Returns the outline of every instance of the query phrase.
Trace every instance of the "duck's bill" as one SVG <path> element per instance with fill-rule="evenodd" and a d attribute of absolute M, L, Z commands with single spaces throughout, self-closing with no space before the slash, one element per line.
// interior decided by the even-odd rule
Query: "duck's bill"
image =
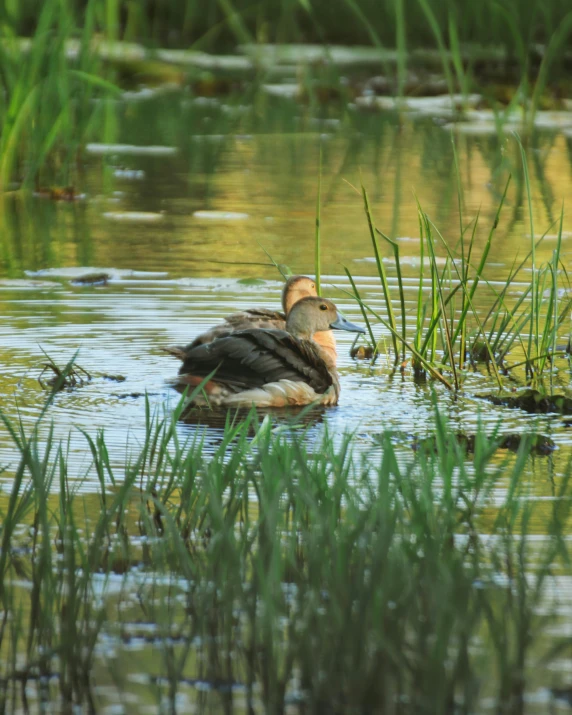
<path fill-rule="evenodd" d="M 336 320 L 330 323 L 330 328 L 365 334 L 365 329 L 350 322 L 342 315 L 338 312 Z"/>

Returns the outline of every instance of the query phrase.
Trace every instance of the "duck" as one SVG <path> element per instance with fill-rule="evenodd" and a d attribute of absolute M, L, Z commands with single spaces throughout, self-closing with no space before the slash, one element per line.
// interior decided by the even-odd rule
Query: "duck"
<path fill-rule="evenodd" d="M 288 278 L 283 288 L 281 300 L 282 312 L 261 308 L 251 308 L 233 314 L 224 318 L 224 322 L 211 328 L 198 336 L 188 346 L 171 346 L 163 348 L 164 351 L 182 360 L 190 350 L 200 345 L 207 344 L 220 337 L 226 336 L 234 332 L 257 328 L 266 329 L 286 330 L 286 319 L 292 308 L 297 302 L 306 297 L 317 297 L 316 282 L 311 278 L 304 275 L 295 275 Z M 316 334 L 314 340 L 337 361 L 337 350 L 336 341 L 332 331 L 328 330 Z"/>
<path fill-rule="evenodd" d="M 315 403 L 330 406 L 337 405 L 340 393 L 340 385 L 334 356 L 314 339 L 325 331 L 338 330 L 365 333 L 365 329 L 348 321 L 338 310 L 332 301 L 315 295 L 298 300 L 289 311 L 284 330 L 273 328 L 251 328 L 229 332 L 208 342 L 189 347 L 185 353 L 178 377 L 172 382 L 179 392 L 189 387 L 193 389 L 209 378 L 199 391 L 194 391 L 188 403 L 196 406 L 227 407 L 274 407 L 299 406 Z"/>

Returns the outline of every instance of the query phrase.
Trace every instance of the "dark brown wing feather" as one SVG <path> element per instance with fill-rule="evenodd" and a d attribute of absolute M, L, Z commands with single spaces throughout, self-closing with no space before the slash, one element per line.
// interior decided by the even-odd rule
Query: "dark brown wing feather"
<path fill-rule="evenodd" d="M 286 317 L 284 313 L 262 308 L 252 308 L 244 311 L 238 312 L 226 317 L 225 318 L 225 322 L 233 325 L 238 324 L 242 324 L 245 320 L 265 322 L 281 322 L 285 323 Z"/>
<path fill-rule="evenodd" d="M 254 308 L 239 312 L 226 317 L 224 323 L 217 325 L 198 336 L 188 345 L 183 350 L 188 351 L 200 345 L 209 343 L 218 338 L 226 336 L 238 331 L 257 328 L 264 329 L 276 329 L 281 330 L 285 329 L 286 316 L 283 313 L 261 308 Z"/>
<path fill-rule="evenodd" d="M 238 332 L 226 337 L 221 337 L 210 343 L 197 346 L 188 351 L 179 373 L 205 377 L 216 369 L 215 381 L 236 390 L 241 390 L 258 387 L 283 379 L 307 383 L 319 394 L 324 393 L 333 383 L 333 379 L 317 349 L 311 342 L 298 340 L 285 331 L 252 329 Z"/>

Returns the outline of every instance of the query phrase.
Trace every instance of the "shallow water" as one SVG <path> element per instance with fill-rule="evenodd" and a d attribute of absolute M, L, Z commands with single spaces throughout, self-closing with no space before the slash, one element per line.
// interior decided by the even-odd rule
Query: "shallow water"
<path fill-rule="evenodd" d="M 365 300 L 385 313 L 361 198 L 353 189 L 362 181 L 368 189 L 377 226 L 399 242 L 405 274 L 407 309 L 414 316 L 419 259 L 418 200 L 452 247 L 459 237 L 457 187 L 450 131 L 439 117 L 418 118 L 350 107 L 327 110 L 268 97 L 261 101 L 197 99 L 171 92 L 116 104 L 118 130 L 112 147 L 90 146 L 79 201 L 68 203 L 17 195 L 6 197 L 0 215 L 0 409 L 30 429 L 38 418 L 47 395 L 38 382 L 46 352 L 60 367 L 72 358 L 92 376 L 83 386 L 58 393 L 48 411 L 42 430 L 52 421 L 57 438 L 70 439 L 69 464 L 78 489 L 94 493 L 99 485 L 94 475 L 85 476 L 91 460 L 82 431 L 104 430 L 112 464 L 120 477 L 125 457 L 144 436 L 145 398 L 158 413 L 172 409 L 179 396 L 166 383 L 177 371 L 177 361 L 161 352 L 161 346 L 184 343 L 229 313 L 250 306 L 278 307 L 282 282 L 262 248 L 295 273 L 314 273 L 314 229 L 320 146 L 323 153 L 322 206 L 323 283 L 326 291 L 353 322 L 363 322 L 356 304 L 341 290 L 349 287 L 342 267 L 348 265 Z M 486 370 L 468 373 L 457 398 L 439 384 L 417 384 L 409 372 L 392 374 L 391 361 L 383 355 L 374 367 L 349 357 L 353 336 L 342 332 L 338 338 L 342 393 L 338 406 L 312 415 L 315 432 L 327 425 L 335 435 L 355 430 L 358 448 L 378 454 L 378 436 L 389 429 L 406 454 L 431 428 L 435 399 L 455 431 L 475 432 L 479 421 L 505 432 L 524 432 L 536 428 L 556 442 L 555 453 L 530 459 L 531 498 L 551 503 L 571 453 L 572 433 L 558 416 L 531 416 L 521 411 L 494 406 L 475 397 L 495 387 Z M 465 225 L 480 212 L 475 254 L 482 250 L 510 172 L 513 177 L 488 260 L 486 276 L 500 286 L 515 259 L 530 250 L 530 231 L 518 148 L 512 135 L 476 136 L 461 133 L 457 138 Z M 535 236 L 549 232 L 537 253 L 538 264 L 551 259 L 561 205 L 565 211 L 562 259 L 568 269 L 572 251 L 570 138 L 555 130 L 543 130 L 528 145 Z M 108 663 L 121 663 L 131 686 L 124 710 L 155 712 L 163 690 L 150 681 L 157 646 L 147 637 L 157 626 L 139 621 L 140 613 L 134 606 L 133 623 L 97 642 L 98 697 L 112 708 L 118 693 Z M 548 692 L 552 675 L 530 686 L 527 713 L 545 713 L 548 706 L 561 709 Z M 8 486 L 18 457 L 6 430 L 0 428 L 0 479 Z M 560 626 L 570 621 L 570 577 L 554 578 L 549 585 L 561 597 Z M 182 683 L 181 708 L 191 707 L 203 685 Z M 206 414 L 201 421 L 209 425 L 207 441 L 217 444 L 222 417 Z M 110 274 L 106 285 L 80 285 L 75 280 L 93 272 Z M 569 365 L 562 359 L 556 379 L 560 391 L 571 386 Z M 570 661 L 554 662 L 555 682 L 565 682 Z M 382 243 L 390 284 L 396 287 L 396 276 L 389 250 Z M 130 575 L 117 578 L 118 588 L 136 598 Z M 198 426 L 194 422 L 178 425 L 181 436 L 193 436 Z M 524 289 L 525 274 L 510 287 L 514 298 Z M 542 509 L 530 528 L 543 535 Z M 384 336 L 389 350 L 391 337 L 383 327 L 375 326 L 376 335 Z M 115 578 L 110 576 L 99 595 L 111 593 Z M 485 299 L 477 306 L 483 315 L 493 298 Z M 501 501 L 507 485 L 501 483 L 494 498 Z M 138 152 L 139 145 L 155 148 Z"/>
<path fill-rule="evenodd" d="M 232 311 L 254 305 L 277 307 L 282 280 L 262 249 L 297 273 L 313 273 L 313 236 L 320 146 L 323 152 L 322 214 L 323 280 L 326 291 L 354 321 L 362 322 L 357 306 L 340 290 L 349 288 L 341 266 L 349 266 L 364 297 L 374 308 L 384 309 L 361 199 L 354 189 L 361 179 L 368 189 L 377 226 L 399 241 L 407 294 L 407 312 L 414 315 L 419 265 L 418 200 L 452 247 L 460 236 L 456 182 L 450 133 L 433 120 L 401 119 L 389 112 L 363 113 L 356 109 L 321 117 L 291 102 L 266 107 L 258 118 L 250 107 L 211 100 L 197 101 L 173 92 L 142 102 L 118 104 L 119 134 L 113 146 L 89 145 L 83 199 L 70 203 L 11 195 L 4 202 L 0 243 L 0 407 L 11 417 L 18 409 L 25 425 L 32 426 L 46 397 L 37 381 L 46 351 L 60 366 L 77 354 L 77 363 L 93 376 L 87 385 L 58 395 L 48 413 L 60 438 L 72 429 L 104 428 L 116 465 L 122 461 L 128 436 L 141 437 L 146 392 L 154 409 L 169 408 L 177 397 L 165 381 L 177 371 L 176 361 L 161 352 L 161 346 L 185 342 Z M 514 138 L 459 137 L 457 143 L 462 184 L 464 225 L 480 213 L 475 252 L 482 251 L 509 173 L 514 175 L 488 259 L 486 277 L 498 287 L 516 258 L 523 258 L 531 244 L 518 149 Z M 348 357 L 353 335 L 339 335 L 342 392 L 339 406 L 321 414 L 335 432 L 357 428 L 365 448 L 385 428 L 405 438 L 423 435 L 432 406 L 430 385 L 416 385 L 410 374 L 391 376 L 390 361 L 382 357 L 374 368 Z M 537 252 L 538 265 L 552 257 L 561 203 L 566 211 L 572 187 L 568 139 L 561 133 L 544 131 L 530 144 L 529 155 L 535 235 L 549 233 Z M 492 407 L 473 396 L 495 386 L 485 371 L 468 375 L 458 399 L 435 385 L 440 408 L 450 416 L 456 429 L 473 432 L 480 414 L 493 425 L 502 418 L 505 431 L 523 431 L 535 424 L 564 448 L 571 440 L 559 417 L 532 418 L 521 411 Z M 70 450 L 78 469 L 88 465 L 83 438 L 75 429 Z M 107 285 L 77 285 L 73 280 L 96 271 L 110 274 Z M 562 258 L 566 267 L 572 251 L 572 227 L 565 216 Z M 8 435 L 2 430 L 0 440 L 3 465 L 13 463 Z M 389 283 L 396 286 L 395 265 L 384 244 Z M 563 360 L 557 381 L 566 388 L 571 376 Z M 514 297 L 523 289 L 526 272 L 510 288 Z M 392 342 L 385 328 L 377 327 L 377 334 Z M 137 152 L 136 145 L 152 145 L 152 151 Z M 124 376 L 120 383 L 106 376 Z"/>

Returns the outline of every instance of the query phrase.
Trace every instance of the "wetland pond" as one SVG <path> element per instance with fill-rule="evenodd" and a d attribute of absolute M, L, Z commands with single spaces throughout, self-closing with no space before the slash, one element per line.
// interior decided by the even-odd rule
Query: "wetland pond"
<path fill-rule="evenodd" d="M 56 394 L 38 431 L 45 440 L 52 424 L 56 440 L 65 440 L 69 487 L 89 496 L 101 488 L 82 430 L 94 437 L 103 428 L 111 465 L 119 475 L 130 445 L 144 442 L 146 395 L 152 411 L 172 410 L 179 396 L 166 383 L 178 370 L 178 362 L 161 351 L 162 346 L 185 343 L 230 313 L 251 306 L 278 307 L 283 280 L 265 252 L 296 273 L 313 275 L 315 218 L 320 156 L 322 152 L 321 225 L 323 290 L 354 323 L 364 322 L 343 268 L 348 266 L 364 301 L 386 315 L 362 199 L 353 187 L 366 186 L 377 226 L 399 244 L 407 313 L 415 315 L 420 257 L 418 202 L 453 249 L 459 238 L 458 189 L 452 135 L 456 144 L 465 224 L 480 214 L 473 252 L 480 258 L 509 174 L 513 176 L 483 272 L 492 290 L 478 291 L 477 313 L 484 318 L 512 268 L 530 249 L 530 223 L 518 146 L 514 135 L 501 131 L 452 131 L 440 111 L 417 114 L 369 106 L 311 106 L 271 92 L 249 104 L 243 96 L 234 99 L 197 97 L 171 90 L 127 97 L 116 104 L 117 130 L 112 147 L 95 143 L 87 147 L 81 196 L 67 202 L 15 192 L 4 197 L 0 219 L 0 410 L 31 431 L 48 395 L 37 382 L 47 355 L 60 366 L 73 359 L 91 375 L 83 384 Z M 340 405 L 309 415 L 309 434 L 317 439 L 326 426 L 337 444 L 347 431 L 354 432 L 356 453 L 382 459 L 382 433 L 389 431 L 398 454 L 409 455 L 413 443 L 434 431 L 434 399 L 454 432 L 472 435 L 482 426 L 508 434 L 538 431 L 554 443 L 550 454 L 532 456 L 527 467 L 529 500 L 552 503 L 568 471 L 572 450 L 572 431 L 560 414 L 531 415 L 522 410 L 492 404 L 478 396 L 496 392 L 494 376 L 485 366 L 464 371 L 458 395 L 433 380 L 416 381 L 408 364 L 402 373 L 393 369 L 390 331 L 372 321 L 381 354 L 375 364 L 350 357 L 353 334 L 339 336 Z M 570 270 L 572 253 L 572 209 L 571 112 L 568 125 L 541 127 L 526 143 L 535 236 L 547 234 L 535 253 L 538 266 L 553 259 L 562 205 L 564 214 L 560 259 L 563 272 Z M 569 686 L 570 660 L 563 657 L 528 690 L 527 713 L 568 707 L 550 697 L 550 686 Z M 141 676 L 153 671 L 153 642 L 133 615 L 133 636 L 99 645 L 98 658 L 139 645 L 135 661 Z M 224 425 L 216 414 L 177 424 L 181 441 L 203 432 L 207 453 L 219 447 Z M 4 426 L 0 430 L 0 477 L 7 501 L 20 455 Z M 561 635 L 572 627 L 572 581 L 564 571 L 550 585 L 558 592 Z M 122 712 L 156 712 L 153 698 L 134 674 Z M 567 358 L 554 361 L 553 392 L 568 394 L 572 376 Z M 510 285 L 507 300 L 517 302 L 531 276 L 526 267 Z M 395 292 L 398 281 L 390 246 L 381 242 L 389 284 Z M 108 682 L 96 695 L 105 708 L 114 707 L 113 682 Z M 510 484 L 508 475 L 496 483 L 494 499 L 502 500 Z M 545 536 L 541 510 L 530 527 L 539 541 Z M 525 386 L 524 372 L 516 370 L 507 379 L 511 388 Z M 559 342 L 568 342 L 569 318 L 561 326 Z M 87 503 L 94 519 L 101 505 L 95 498 Z M 501 451 L 492 463 L 518 460 Z M 195 696 L 178 704 L 183 713 Z M 102 590 L 115 588 L 108 575 Z"/>

